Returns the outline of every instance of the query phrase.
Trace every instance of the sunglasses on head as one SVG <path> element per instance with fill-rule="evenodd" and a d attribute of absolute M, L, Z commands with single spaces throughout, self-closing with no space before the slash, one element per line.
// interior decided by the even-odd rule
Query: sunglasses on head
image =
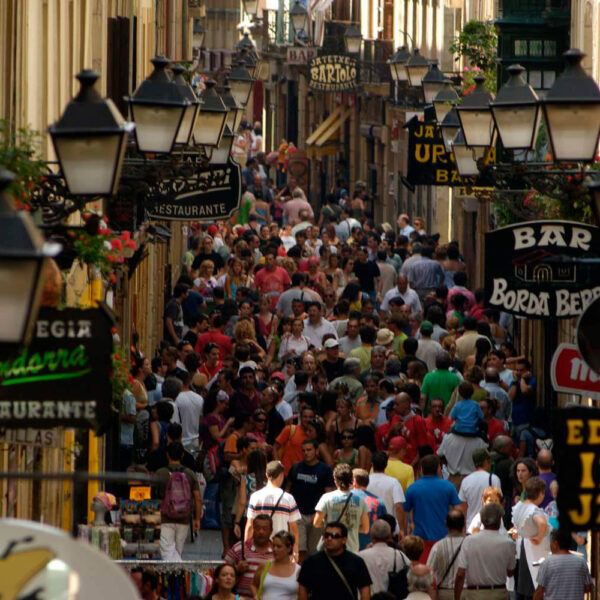
<path fill-rule="evenodd" d="M 323 535 L 324 538 L 336 539 L 340 539 L 343 538 L 343 535 L 339 533 L 327 532 L 326 531 Z"/>

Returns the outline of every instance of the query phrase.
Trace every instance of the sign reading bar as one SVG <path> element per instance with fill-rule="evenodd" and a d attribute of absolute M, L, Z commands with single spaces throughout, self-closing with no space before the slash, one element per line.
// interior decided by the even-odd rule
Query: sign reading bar
<path fill-rule="evenodd" d="M 586 397 L 600 398 L 600 376 L 592 370 L 582 357 L 576 345 L 563 343 L 558 346 L 553 356 L 551 367 L 551 377 L 552 385 L 555 391 L 565 393 L 582 395 Z"/>
<path fill-rule="evenodd" d="M 288 47 L 287 50 L 286 63 L 292 65 L 306 65 L 315 57 L 317 49 L 313 47 L 304 47 L 300 46 L 298 47 Z"/>
<path fill-rule="evenodd" d="M 226 219 L 233 215 L 239 209 L 241 200 L 241 170 L 239 165 L 230 159 L 228 163 L 221 165 L 212 165 L 205 169 L 194 168 L 190 167 L 191 174 L 183 176 L 184 168 L 180 169 L 175 179 L 161 180 L 146 196 L 145 204 L 147 213 L 150 218 L 161 220 L 186 221 L 212 221 Z"/>
<path fill-rule="evenodd" d="M 595 298 L 600 297 L 600 270 L 597 259 L 600 255 L 600 229 L 586 224 L 563 221 L 531 221 L 501 228 L 486 234 L 485 245 L 485 289 L 487 301 L 490 306 L 516 315 L 533 318 L 567 318 L 579 315 Z"/>
<path fill-rule="evenodd" d="M 42 307 L 39 312 L 31 344 L 18 355 L 0 360 L 0 427 L 23 427 L 90 426 L 100 430 L 110 422 L 112 393 L 111 380 L 113 339 L 111 332 L 113 321 L 103 309 L 89 309 L 85 310 L 70 308 L 64 310 Z"/>
<path fill-rule="evenodd" d="M 312 58 L 309 69 L 310 75 L 310 79 L 309 84 L 312 89 L 327 92 L 334 92 L 351 91 L 356 89 L 358 85 L 358 64 L 356 59 L 352 57 L 343 55 L 328 54 Z"/>
<path fill-rule="evenodd" d="M 459 174 L 452 154 L 446 152 L 440 130 L 435 124 L 422 122 L 415 116 L 404 125 L 408 132 L 408 154 L 406 179 L 413 185 L 446 186 L 463 186 L 475 183 L 476 177 L 463 178 Z"/>
<path fill-rule="evenodd" d="M 573 531 L 600 530 L 600 409 L 577 406 L 554 411 L 553 419 L 555 431 L 554 439 L 557 446 L 557 452 L 553 452 L 556 461 L 559 490 L 557 502 L 560 516 L 560 526 Z"/>

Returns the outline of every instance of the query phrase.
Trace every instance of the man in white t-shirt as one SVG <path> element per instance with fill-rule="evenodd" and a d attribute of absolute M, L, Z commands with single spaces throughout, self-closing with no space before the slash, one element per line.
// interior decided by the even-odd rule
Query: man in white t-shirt
<path fill-rule="evenodd" d="M 323 345 L 322 339 L 325 334 L 333 334 L 336 340 L 338 338 L 337 333 L 330 321 L 323 319 L 320 305 L 318 302 L 314 302 L 308 305 L 308 317 L 304 322 L 304 335 L 316 349 L 320 351 L 322 349 Z"/>
<path fill-rule="evenodd" d="M 251 539 L 252 535 L 254 518 L 259 514 L 266 514 L 270 516 L 273 522 L 272 534 L 282 530 L 287 531 L 293 535 L 295 540 L 293 552 L 294 558 L 298 561 L 298 521 L 302 518 L 293 496 L 281 489 L 285 476 L 283 464 L 279 461 L 272 461 L 267 464 L 266 470 L 267 482 L 265 487 L 252 493 L 249 499 L 244 539 Z"/>
<path fill-rule="evenodd" d="M 460 486 L 459 497 L 466 509 L 466 518 L 467 528 L 475 515 L 478 514 L 482 506 L 482 495 L 484 490 L 489 487 L 495 487 L 501 491 L 501 483 L 499 477 L 490 473 L 491 463 L 491 456 L 489 452 L 486 448 L 480 448 L 472 451 L 472 457 L 474 465 L 476 469 L 473 473 L 464 478 Z"/>
<path fill-rule="evenodd" d="M 373 472 L 369 474 L 369 483 L 367 487 L 367 491 L 377 496 L 384 502 L 386 509 L 389 514 L 394 515 L 397 521 L 400 533 L 400 537 L 403 537 L 406 529 L 405 524 L 405 515 L 402 504 L 405 500 L 404 492 L 401 485 L 397 479 L 384 473 L 388 462 L 388 458 L 386 454 L 382 452 L 378 452 L 373 455 L 372 460 Z"/>
<path fill-rule="evenodd" d="M 194 454 L 198 452 L 199 444 L 199 431 L 200 423 L 203 413 L 204 400 L 202 396 L 191 390 L 190 386 L 191 380 L 191 374 L 186 372 L 181 376 L 182 382 L 182 390 L 177 396 L 175 402 L 179 415 L 183 432 L 182 437 L 182 442 L 185 450 Z"/>
<path fill-rule="evenodd" d="M 359 553 L 359 533 L 369 533 L 369 527 L 368 508 L 364 499 L 352 490 L 353 474 L 350 465 L 341 463 L 335 466 L 333 474 L 337 489 L 322 495 L 315 508 L 315 515 L 313 521 L 314 527 L 320 528 L 329 523 L 341 521 L 348 529 L 346 549 L 351 552 Z"/>

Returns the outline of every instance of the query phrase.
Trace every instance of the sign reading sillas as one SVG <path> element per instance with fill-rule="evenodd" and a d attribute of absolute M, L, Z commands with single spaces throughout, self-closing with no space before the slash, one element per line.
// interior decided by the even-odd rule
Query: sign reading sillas
<path fill-rule="evenodd" d="M 230 218 L 239 208 L 241 199 L 241 170 L 239 165 L 230 159 L 228 163 L 220 165 L 211 165 L 206 168 L 197 168 L 194 156 L 190 155 L 190 163 L 182 168 L 175 178 L 161 181 L 146 194 L 145 205 L 147 213 L 150 218 L 162 220 L 187 221 L 213 221 Z"/>
<path fill-rule="evenodd" d="M 556 462 L 558 482 L 559 486 L 558 503 L 560 526 L 573 531 L 594 530 L 600 529 L 600 409 L 578 407 L 555 410 L 553 417 L 555 432 L 554 438 L 557 448 L 553 452 Z"/>
<path fill-rule="evenodd" d="M 0 358 L 0 427 L 53 427 L 61 425 L 94 427 L 99 432 L 110 423 L 112 392 L 111 380 L 113 340 L 111 330 L 114 324 L 106 312 L 101 309 L 59 309 L 44 307 L 39 311 L 31 344 L 14 356 Z"/>
<path fill-rule="evenodd" d="M 533 318 L 567 318 L 580 315 L 590 302 L 600 296 L 600 229 L 586 224 L 563 221 L 532 221 L 504 227 L 486 234 L 485 243 L 485 292 L 488 305 L 516 315 Z"/>
<path fill-rule="evenodd" d="M 352 57 L 344 55 L 326 54 L 311 59 L 309 71 L 310 76 L 309 85 L 312 89 L 327 92 L 338 92 L 355 90 L 358 85 L 358 64 L 356 59 Z"/>

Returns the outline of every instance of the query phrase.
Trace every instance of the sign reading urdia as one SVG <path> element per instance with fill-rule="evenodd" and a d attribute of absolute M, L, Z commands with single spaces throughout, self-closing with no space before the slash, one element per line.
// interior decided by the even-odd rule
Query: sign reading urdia
<path fill-rule="evenodd" d="M 315 90 L 330 92 L 337 92 L 353 90 L 358 86 L 358 64 L 356 59 L 351 57 L 342 55 L 329 54 L 313 58 L 310 63 L 310 87 Z"/>

